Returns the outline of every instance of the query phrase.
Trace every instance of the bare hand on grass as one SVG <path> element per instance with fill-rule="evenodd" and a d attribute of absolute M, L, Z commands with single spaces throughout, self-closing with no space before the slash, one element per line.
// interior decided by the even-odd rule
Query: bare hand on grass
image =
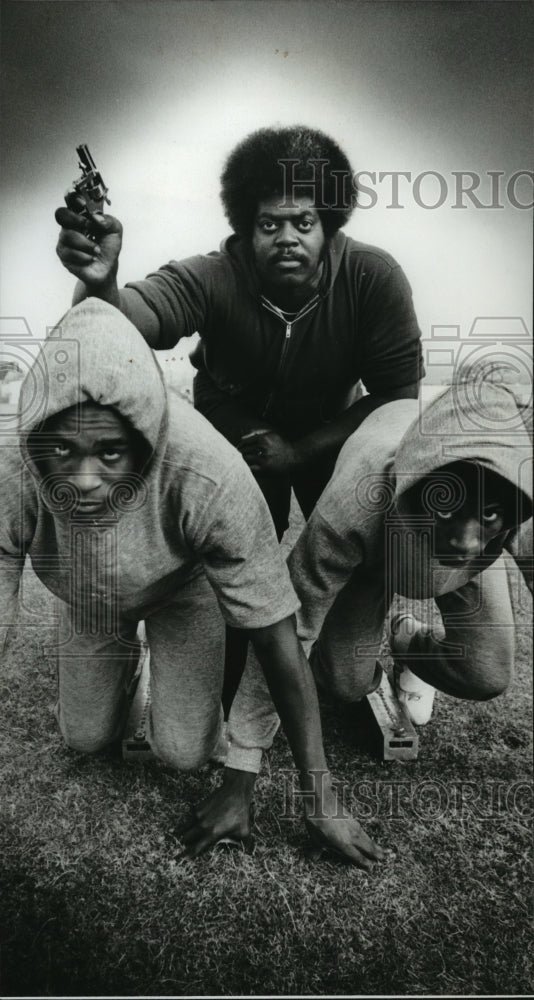
<path fill-rule="evenodd" d="M 186 846 L 184 856 L 194 858 L 221 842 L 242 843 L 245 849 L 250 849 L 253 843 L 250 831 L 250 816 L 252 795 L 256 774 L 226 768 L 222 785 L 196 806 L 187 819 L 176 828 L 176 832 Z"/>
<path fill-rule="evenodd" d="M 374 863 L 385 860 L 390 856 L 390 852 L 386 851 L 371 839 L 356 819 L 345 812 L 336 790 L 328 780 L 321 784 L 321 788 L 305 798 L 305 822 L 313 845 L 307 853 L 309 858 L 316 860 L 320 857 L 323 849 L 331 850 L 358 867 L 371 872 Z"/>

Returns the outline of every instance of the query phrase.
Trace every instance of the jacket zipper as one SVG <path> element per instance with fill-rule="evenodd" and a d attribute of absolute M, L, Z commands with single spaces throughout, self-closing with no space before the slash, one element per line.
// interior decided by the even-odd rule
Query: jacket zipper
<path fill-rule="evenodd" d="M 273 388 L 270 394 L 262 415 L 263 417 L 267 416 L 273 400 L 275 396 L 286 357 L 288 352 L 293 326 L 299 319 L 303 318 L 319 304 L 319 295 L 300 312 L 296 315 L 292 322 L 287 322 L 279 310 L 275 307 L 266 299 L 262 299 L 262 303 L 266 309 L 275 315 L 285 323 L 285 336 L 280 355 L 275 377 L 273 383 Z"/>
<path fill-rule="evenodd" d="M 286 328 L 285 337 L 281 353 L 277 370 L 277 376 L 276 380 L 278 381 L 278 376 L 282 368 L 285 357 L 289 348 L 289 342 L 291 337 L 292 329 L 292 323 L 286 323 Z"/>

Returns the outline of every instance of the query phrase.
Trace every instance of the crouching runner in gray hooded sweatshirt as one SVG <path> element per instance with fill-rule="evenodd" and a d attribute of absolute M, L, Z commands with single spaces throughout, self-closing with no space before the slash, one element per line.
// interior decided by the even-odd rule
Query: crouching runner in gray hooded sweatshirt
<path fill-rule="evenodd" d="M 138 659 L 137 624 L 144 619 L 151 656 L 150 742 L 157 755 L 180 770 L 198 768 L 217 748 L 221 733 L 225 622 L 248 631 L 288 738 L 300 776 L 306 824 L 316 845 L 333 848 L 363 868 L 385 855 L 352 818 L 339 816 L 335 790 L 327 772 L 314 681 L 296 636 L 294 618 L 298 603 L 281 556 L 267 506 L 243 458 L 186 402 L 167 393 L 152 352 L 136 329 L 114 307 L 90 298 L 70 311 L 45 343 L 21 389 L 18 442 L 1 450 L 0 623 L 6 628 L 15 621 L 20 577 L 27 554 L 39 579 L 58 598 L 58 721 L 66 743 L 78 751 L 94 752 L 119 738 L 128 709 L 128 690 Z M 262 752 L 251 735 L 248 703 L 238 694 L 229 721 L 230 746 L 223 784 L 183 823 L 182 834 L 189 853 L 194 856 L 224 836 L 247 838 L 252 791 Z"/>
<path fill-rule="evenodd" d="M 343 446 L 332 478 L 289 559 L 292 580 L 301 602 L 299 636 L 312 649 L 311 658 L 317 682 L 347 702 L 361 698 L 379 684 L 380 670 L 375 667 L 385 619 L 394 595 L 421 600 L 422 623 L 409 614 L 396 615 L 391 623 L 390 644 L 396 661 L 398 690 L 415 723 L 428 721 L 429 712 L 417 707 L 418 699 L 428 700 L 427 684 L 456 697 L 483 701 L 504 692 L 512 677 L 514 656 L 514 621 L 503 549 L 508 547 L 524 572 L 528 562 L 517 541 L 522 536 L 528 545 L 530 522 L 518 534 L 517 527 L 532 516 L 531 443 L 513 392 L 504 385 L 464 381 L 445 389 L 426 408 L 411 400 L 392 402 L 375 411 Z M 433 604 L 440 610 L 441 626 L 434 628 Z"/>
<path fill-rule="evenodd" d="M 515 625 L 509 587 L 509 570 L 502 550 L 508 548 L 532 589 L 532 450 L 527 428 L 513 392 L 504 385 L 461 382 L 448 388 L 425 407 L 410 399 L 391 402 L 374 411 L 344 444 L 333 473 L 287 562 L 301 606 L 297 614 L 298 635 L 308 653 L 318 686 L 344 702 L 357 702 L 379 685 L 382 669 L 377 663 L 386 618 L 395 594 L 418 601 L 422 622 L 409 613 L 393 616 L 389 641 L 395 661 L 398 693 L 415 724 L 428 722 L 435 688 L 458 698 L 485 700 L 499 695 L 509 684 L 513 674 Z M 242 684 L 257 701 L 256 724 L 258 742 L 276 727 L 274 708 L 256 666 L 245 673 Z"/>

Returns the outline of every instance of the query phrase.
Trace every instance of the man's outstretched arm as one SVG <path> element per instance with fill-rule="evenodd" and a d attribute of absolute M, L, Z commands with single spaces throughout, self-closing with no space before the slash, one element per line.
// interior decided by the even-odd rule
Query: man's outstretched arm
<path fill-rule="evenodd" d="M 271 695 L 290 745 L 300 781 L 306 826 L 316 848 L 327 848 L 335 851 L 359 867 L 369 870 L 373 862 L 384 859 L 385 853 L 364 831 L 358 821 L 344 811 L 329 773 L 324 752 L 317 692 L 310 668 L 296 635 L 293 615 L 271 626 L 249 630 L 249 636 L 264 672 Z M 181 831 L 190 856 L 196 856 L 213 845 L 221 837 L 227 835 L 246 840 L 249 833 L 248 817 L 255 775 L 227 768 L 222 786 L 196 809 Z"/>

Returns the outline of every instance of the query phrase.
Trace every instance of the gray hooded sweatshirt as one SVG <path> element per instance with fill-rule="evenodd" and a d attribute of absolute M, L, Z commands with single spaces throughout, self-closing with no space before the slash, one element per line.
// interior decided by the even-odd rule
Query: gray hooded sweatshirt
<path fill-rule="evenodd" d="M 518 523 L 532 514 L 532 454 L 530 438 L 513 392 L 507 386 L 487 384 L 482 388 L 462 382 L 447 388 L 426 406 L 414 399 L 389 402 L 371 414 L 343 446 L 332 477 L 288 560 L 291 576 L 302 606 L 299 615 L 299 634 L 302 640 L 315 641 L 334 599 L 357 567 L 371 574 L 385 574 L 388 545 L 397 531 L 396 557 L 388 565 L 395 565 L 394 591 L 408 597 L 426 599 L 457 590 L 497 558 L 504 547 L 509 547 L 512 532 L 508 531 L 495 538 L 478 565 L 463 569 L 442 566 L 434 559 L 423 558 L 414 534 L 398 535 L 395 510 L 397 498 L 417 482 L 456 460 L 471 460 L 496 473 L 518 488 Z"/>
<path fill-rule="evenodd" d="M 248 467 L 236 450 L 186 401 L 167 391 L 152 352 L 134 326 L 119 311 L 97 299 L 88 299 L 68 312 L 47 340 L 21 388 L 19 408 L 19 439 L 0 450 L 0 627 L 15 622 L 20 575 L 27 555 L 38 578 L 56 596 L 74 607 L 87 596 L 87 580 L 90 573 L 91 600 L 104 608 L 114 605 L 121 616 L 138 621 L 163 606 L 185 584 L 204 572 L 213 588 L 226 622 L 243 629 L 269 626 L 295 613 L 298 605 L 277 541 L 267 505 Z M 117 494 L 110 515 L 72 526 L 68 489 L 48 489 L 28 451 L 28 435 L 54 414 L 88 401 L 113 408 L 140 433 L 148 445 L 149 459 L 140 477 L 133 476 Z M 83 544 L 83 534 L 91 535 L 91 546 Z M 73 545 L 73 526 L 79 543 Z"/>

